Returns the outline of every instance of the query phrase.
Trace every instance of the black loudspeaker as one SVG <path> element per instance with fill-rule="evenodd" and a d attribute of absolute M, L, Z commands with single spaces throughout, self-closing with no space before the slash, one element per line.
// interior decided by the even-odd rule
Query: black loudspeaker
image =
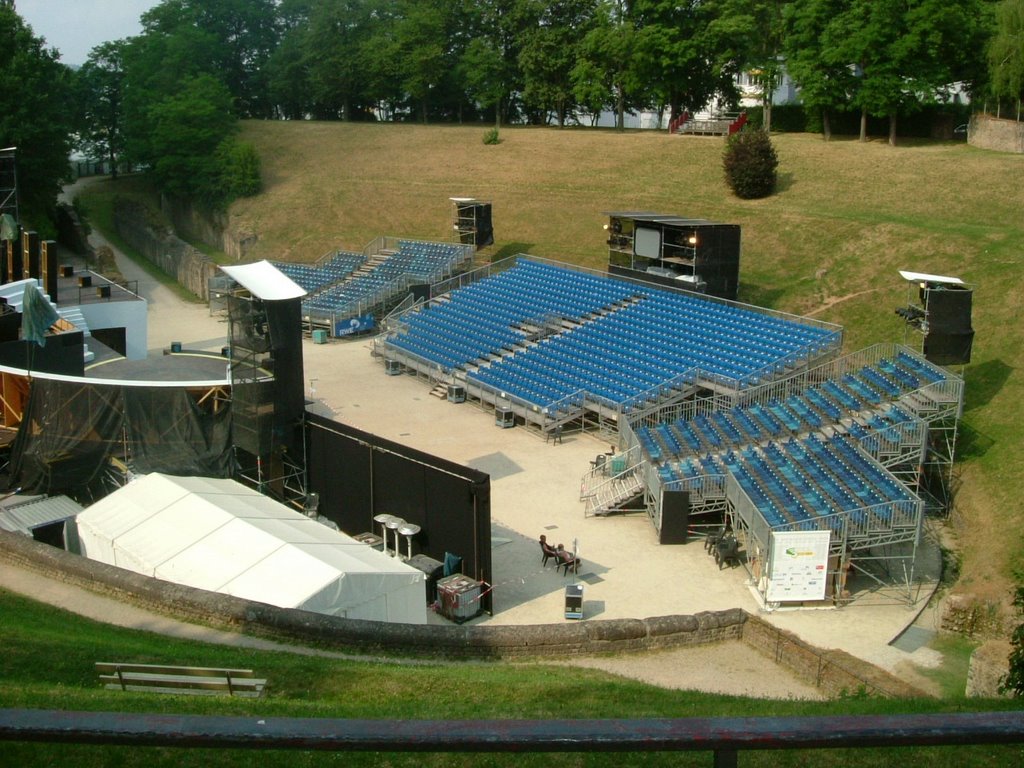
<path fill-rule="evenodd" d="M 490 203 L 484 203 L 476 205 L 476 216 L 477 228 L 475 244 L 478 248 L 493 245 L 494 241 L 492 218 L 492 207 Z"/>
<path fill-rule="evenodd" d="M 58 287 L 59 267 L 56 241 L 49 240 L 41 242 L 41 278 L 43 283 L 44 291 L 54 302 L 58 301 Z"/>
<path fill-rule="evenodd" d="M 39 279 L 41 275 L 40 252 L 40 238 L 37 232 L 31 231 L 22 231 L 23 266 L 24 268 L 23 278 L 30 278 Z"/>
<path fill-rule="evenodd" d="M 925 336 L 923 350 L 925 357 L 928 361 L 938 365 L 958 365 L 970 363 L 974 335 L 973 331 L 965 333 L 947 333 L 940 331 L 931 331 Z"/>
<path fill-rule="evenodd" d="M 414 284 L 410 286 L 410 292 L 412 293 L 414 300 L 418 302 L 423 301 L 429 301 L 431 294 L 430 285 L 426 283 L 421 284 Z"/>
<path fill-rule="evenodd" d="M 7 282 L 14 282 L 24 279 L 24 261 L 20 242 L 12 241 L 6 241 L 8 244 L 8 249 L 6 265 L 7 271 Z"/>
<path fill-rule="evenodd" d="M 664 491 L 662 495 L 662 506 L 661 527 L 659 533 L 659 544 L 685 544 L 687 540 L 690 507 L 689 502 L 689 493 L 685 491 Z"/>
<path fill-rule="evenodd" d="M 938 365 L 954 365 L 970 363 L 974 334 L 972 323 L 972 304 L 973 292 L 969 289 L 953 288 L 931 289 L 926 291 L 927 333 L 925 337 L 923 349 L 926 359 Z"/>
<path fill-rule="evenodd" d="M 973 292 L 968 289 L 934 289 L 926 291 L 926 300 L 927 320 L 929 328 L 938 331 L 961 334 L 972 331 L 972 300 Z"/>

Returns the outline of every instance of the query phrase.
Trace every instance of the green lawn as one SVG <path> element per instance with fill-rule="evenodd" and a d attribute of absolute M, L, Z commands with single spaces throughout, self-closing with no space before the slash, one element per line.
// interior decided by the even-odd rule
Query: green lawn
<path fill-rule="evenodd" d="M 665 690 L 594 671 L 535 663 L 413 663 L 355 662 L 276 652 L 265 652 L 195 643 L 100 624 L 0 590 L 0 707 L 171 714 L 248 715 L 263 717 L 299 717 L 431 719 L 723 717 L 981 711 L 1013 709 L 1009 701 L 890 701 L 852 697 L 828 703 L 791 701 L 769 702 L 736 697 Z M 503 756 L 404 755 L 182 750 L 19 744 L 0 747 L 0 765 L 157 766 L 253 765 L 256 760 L 270 765 L 546 765 L 551 755 Z M 101 689 L 92 665 L 99 660 L 252 668 L 269 681 L 266 695 L 260 700 L 126 693 Z M 953 755 L 965 766 L 1010 765 L 1022 759 L 1022 746 L 914 750 L 914 762 L 921 766 L 945 766 Z M 557 759 L 566 765 L 624 766 L 631 765 L 709 765 L 709 753 L 686 755 L 565 755 Z M 749 753 L 742 757 L 743 766 L 818 764 L 826 752 Z M 839 750 L 827 753 L 829 759 L 853 766 L 884 765 L 894 752 Z"/>

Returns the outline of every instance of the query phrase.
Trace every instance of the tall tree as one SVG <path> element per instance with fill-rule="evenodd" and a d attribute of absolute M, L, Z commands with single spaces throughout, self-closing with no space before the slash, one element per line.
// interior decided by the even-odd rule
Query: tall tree
<path fill-rule="evenodd" d="M 1024 0 L 1004 0 L 995 9 L 995 32 L 989 44 L 987 52 L 989 75 L 992 93 L 997 99 L 1006 98 L 1017 101 L 1017 120 L 1021 120 L 1021 102 L 1024 97 Z"/>
<path fill-rule="evenodd" d="M 466 14 L 466 22 L 472 32 L 461 63 L 461 70 L 466 79 L 470 96 L 482 104 L 495 109 L 495 123 L 497 127 L 518 112 L 518 98 L 523 90 L 522 72 L 519 66 L 519 58 L 527 31 L 537 24 L 538 7 L 528 0 L 483 0 L 470 6 L 472 11 Z"/>
<path fill-rule="evenodd" d="M 213 43 L 205 55 L 214 67 L 208 72 L 225 83 L 235 100 L 235 109 L 241 116 L 270 117 L 273 111 L 268 94 L 266 63 L 280 40 L 280 27 L 276 0 L 165 0 L 142 15 L 144 35 L 174 37 L 186 29 L 202 30 Z"/>
<path fill-rule="evenodd" d="M 0 146 L 17 148 L 16 156 L 20 217 L 29 226 L 42 227 L 53 211 L 62 182 L 69 174 L 73 110 L 69 108 L 73 101 L 70 70 L 59 62 L 59 54 L 44 43 L 10 6 L 2 5 L 0 9 L 0 81 L 4 82 L 0 94 Z"/>
<path fill-rule="evenodd" d="M 820 111 L 823 135 L 826 140 L 831 139 L 831 116 L 838 110 L 845 109 L 855 88 L 854 69 L 840 56 L 836 56 L 829 32 L 829 24 L 841 13 L 849 0 L 794 0 L 784 11 L 784 50 L 786 70 L 800 89 L 800 97 L 806 109 Z"/>
<path fill-rule="evenodd" d="M 749 60 L 761 91 L 764 130 L 770 132 L 771 128 L 771 117 L 774 93 L 782 81 L 783 69 L 783 52 L 785 32 L 784 20 L 788 6 L 792 4 L 792 0 L 754 0 L 752 10 L 754 35 Z"/>
<path fill-rule="evenodd" d="M 580 43 L 578 60 L 572 72 L 575 97 L 596 116 L 605 106 L 614 110 L 617 129 L 623 130 L 626 110 L 647 105 L 647 89 L 642 86 L 643 80 L 637 66 L 637 31 L 625 0 L 606 0 L 600 5 L 596 24 Z"/>
<path fill-rule="evenodd" d="M 447 44 L 449 23 L 448 10 L 452 5 L 442 0 L 403 0 L 393 31 L 393 38 L 397 52 L 397 76 L 402 89 L 417 108 L 422 123 L 427 122 L 431 94 L 438 93 L 447 70 L 453 63 L 448 56 Z"/>
<path fill-rule="evenodd" d="M 110 165 L 112 178 L 117 179 L 118 167 L 125 145 L 124 82 L 125 77 L 124 58 L 127 42 L 121 40 L 107 42 L 93 48 L 87 60 L 78 72 L 76 78 L 82 112 L 82 125 L 79 131 L 79 147 L 89 156 L 99 159 L 106 159 Z"/>
<path fill-rule="evenodd" d="M 519 64 L 522 70 L 524 85 L 523 98 L 527 105 L 542 110 L 546 115 L 553 113 L 560 127 L 564 126 L 575 105 L 572 77 L 580 43 L 587 33 L 596 25 L 597 0 L 555 0 L 548 2 L 535 1 L 538 24 L 524 31 L 522 48 L 519 57 Z"/>
<path fill-rule="evenodd" d="M 683 110 L 694 112 L 703 109 L 717 96 L 729 103 L 737 99 L 734 78 L 741 66 L 750 60 L 755 23 L 751 0 L 634 0 L 630 7 L 630 15 L 636 30 L 635 67 L 639 79 L 655 93 L 661 105 L 667 106 L 674 120 Z"/>
<path fill-rule="evenodd" d="M 972 60 L 981 49 L 982 0 L 963 0 L 953 3 L 942 0 L 851 0 L 847 8 L 835 17 L 829 28 L 834 54 L 858 70 L 858 85 L 852 101 L 861 111 L 861 140 L 866 139 L 866 117 L 870 115 L 889 117 L 889 143 L 896 144 L 898 116 L 936 99 L 945 86 L 978 71 Z"/>
<path fill-rule="evenodd" d="M 148 111 L 150 123 L 149 145 L 152 150 L 151 164 L 154 175 L 161 190 L 173 196 L 198 200 L 207 203 L 220 203 L 224 195 L 220 185 L 222 171 L 217 156 L 227 153 L 224 143 L 234 132 L 237 122 L 231 111 L 231 94 L 221 82 L 210 75 L 203 74 L 184 81 L 179 91 L 151 105 Z"/>
<path fill-rule="evenodd" d="M 311 7 L 305 54 L 309 69 L 313 97 L 336 117 L 346 121 L 361 116 L 367 103 L 374 99 L 366 94 L 367 70 L 365 59 L 366 42 L 374 40 L 375 21 L 378 17 L 370 0 L 325 0 Z"/>

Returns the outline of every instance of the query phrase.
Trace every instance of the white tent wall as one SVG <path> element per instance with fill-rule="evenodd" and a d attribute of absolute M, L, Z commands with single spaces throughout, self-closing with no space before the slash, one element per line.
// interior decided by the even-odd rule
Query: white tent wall
<path fill-rule="evenodd" d="M 350 618 L 419 624 L 426 623 L 425 575 L 402 562 L 315 521 L 234 481 L 204 478 L 180 478 L 152 473 L 135 481 L 80 513 L 77 522 L 84 556 L 161 579 L 288 608 L 296 608 Z"/>

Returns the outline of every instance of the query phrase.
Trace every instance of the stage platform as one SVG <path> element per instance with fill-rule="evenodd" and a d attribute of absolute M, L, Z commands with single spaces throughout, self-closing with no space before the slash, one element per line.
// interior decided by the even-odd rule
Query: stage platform
<path fill-rule="evenodd" d="M 173 382 L 183 384 L 193 382 L 207 384 L 214 383 L 229 384 L 228 359 L 221 354 L 208 351 L 183 349 L 180 353 L 167 352 L 163 355 L 151 355 L 144 360 L 130 361 L 92 339 L 89 346 L 96 352 L 96 360 L 85 369 L 85 377 L 123 381 Z"/>

